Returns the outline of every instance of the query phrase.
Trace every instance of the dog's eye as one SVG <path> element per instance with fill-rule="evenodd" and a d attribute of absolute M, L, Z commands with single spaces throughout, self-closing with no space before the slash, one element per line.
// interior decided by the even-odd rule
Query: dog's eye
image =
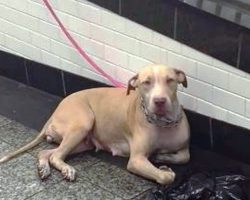
<path fill-rule="evenodd" d="M 146 80 L 142 82 L 142 84 L 147 86 L 151 84 L 151 81 L 150 80 Z"/>
<path fill-rule="evenodd" d="M 170 84 L 174 82 L 174 79 L 170 78 L 169 79 L 168 78 L 166 82 L 168 83 L 166 84 Z"/>

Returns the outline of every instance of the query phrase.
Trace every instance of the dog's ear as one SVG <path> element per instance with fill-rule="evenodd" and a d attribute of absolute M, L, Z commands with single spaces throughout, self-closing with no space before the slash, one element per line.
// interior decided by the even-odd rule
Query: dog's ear
<path fill-rule="evenodd" d="M 130 91 L 131 90 L 135 90 L 135 89 L 138 85 L 137 81 L 138 79 L 138 74 L 134 75 L 131 79 L 129 79 L 127 87 L 127 95 L 129 95 Z"/>
<path fill-rule="evenodd" d="M 187 83 L 187 79 L 185 73 L 183 71 L 176 69 L 174 69 L 177 76 L 177 80 L 179 84 L 180 82 L 186 89 L 188 85 Z"/>

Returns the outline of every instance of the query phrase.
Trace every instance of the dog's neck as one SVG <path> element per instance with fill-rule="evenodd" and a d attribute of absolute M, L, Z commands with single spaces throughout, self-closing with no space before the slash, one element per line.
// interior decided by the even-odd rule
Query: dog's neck
<path fill-rule="evenodd" d="M 167 115 L 165 116 L 159 116 L 153 113 L 150 113 L 146 106 L 145 107 L 145 102 L 143 98 L 141 96 L 140 101 L 140 106 L 142 111 L 146 118 L 148 122 L 157 126 L 166 128 L 175 127 L 179 124 L 182 119 L 183 115 L 182 107 L 179 104 L 177 100 L 176 101 L 174 104 L 173 109 L 174 110 Z"/>

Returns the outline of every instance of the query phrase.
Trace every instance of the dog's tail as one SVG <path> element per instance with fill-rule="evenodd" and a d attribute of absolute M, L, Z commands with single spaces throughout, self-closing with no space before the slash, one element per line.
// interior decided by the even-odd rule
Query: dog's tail
<path fill-rule="evenodd" d="M 24 152 L 38 145 L 38 144 L 42 142 L 45 137 L 44 131 L 42 130 L 40 134 L 37 137 L 27 144 L 20 148 L 15 151 L 12 152 L 4 156 L 0 159 L 0 164 L 5 162 Z"/>

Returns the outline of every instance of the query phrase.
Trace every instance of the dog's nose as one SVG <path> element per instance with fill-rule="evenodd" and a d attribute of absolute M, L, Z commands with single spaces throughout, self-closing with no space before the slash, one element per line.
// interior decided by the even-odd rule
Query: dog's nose
<path fill-rule="evenodd" d="M 165 105 L 166 101 L 166 98 L 164 97 L 155 97 L 154 100 L 155 105 L 160 107 L 161 106 Z"/>

